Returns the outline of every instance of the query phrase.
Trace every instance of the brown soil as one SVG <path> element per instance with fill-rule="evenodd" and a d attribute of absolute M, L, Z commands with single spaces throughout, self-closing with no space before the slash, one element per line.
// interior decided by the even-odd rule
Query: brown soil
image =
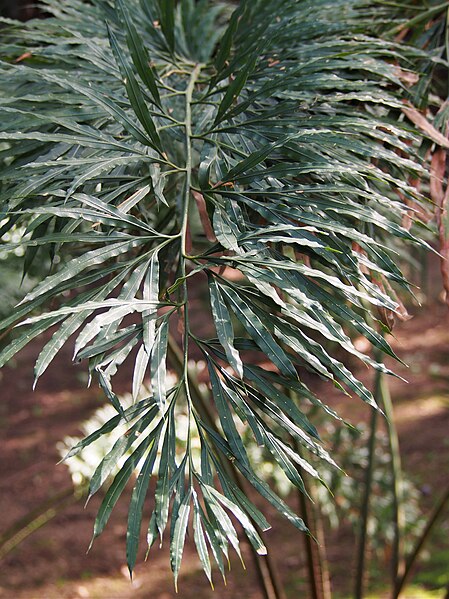
<path fill-rule="evenodd" d="M 153 548 L 147 563 L 143 563 L 144 549 L 132 583 L 129 578 L 125 564 L 125 544 L 127 505 L 126 498 L 119 502 L 105 531 L 86 556 L 96 510 L 101 499 L 95 497 L 84 510 L 81 500 L 63 510 L 44 527 L 30 535 L 0 563 L 0 597 L 14 599 L 96 597 L 100 598 L 167 599 L 175 597 L 169 565 L 167 544 L 160 550 Z M 0 535 L 16 520 L 71 484 L 67 468 L 56 464 L 59 458 L 55 445 L 66 435 L 79 433 L 78 425 L 103 403 L 102 394 L 95 389 L 86 390 L 84 371 L 80 368 L 70 366 L 70 348 L 64 350 L 35 390 L 31 392 L 33 363 L 39 347 L 33 344 L 1 372 L 0 432 L 1 446 L 0 469 Z M 439 301 L 430 306 L 413 310 L 415 318 L 398 326 L 391 344 L 410 368 L 395 366 L 395 370 L 410 381 L 391 380 L 391 384 L 405 470 L 421 486 L 423 507 L 429 510 L 448 481 L 449 463 L 448 439 L 449 413 L 449 323 L 447 307 Z M 215 576 L 217 594 L 213 594 L 202 572 L 190 538 L 187 543 L 180 578 L 180 598 L 261 599 L 248 549 L 243 547 L 247 570 L 243 571 L 238 559 L 233 559 L 226 586 Z M 303 539 L 294 529 L 260 501 L 255 499 L 269 515 L 273 528 L 265 535 L 289 597 L 306 597 Z M 354 553 L 354 539 L 349 529 L 344 528 L 337 534 L 331 534 L 328 551 L 333 587 L 341 592 L 347 585 Z M 368 411 L 359 400 L 343 398 L 319 382 L 314 386 L 323 396 L 336 404 L 344 417 L 354 423 L 367 419 Z M 371 375 L 362 368 L 358 374 L 365 379 Z M 122 379 L 118 386 L 124 389 L 126 380 Z M 293 496 L 289 502 L 296 508 L 296 501 Z"/>

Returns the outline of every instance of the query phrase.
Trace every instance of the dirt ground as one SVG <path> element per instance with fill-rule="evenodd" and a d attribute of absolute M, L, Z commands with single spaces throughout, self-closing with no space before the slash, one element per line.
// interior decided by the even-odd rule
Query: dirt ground
<path fill-rule="evenodd" d="M 125 559 L 126 516 L 128 507 L 126 498 L 119 502 L 105 531 L 86 556 L 95 516 L 101 498 L 94 497 L 84 510 L 82 499 L 60 511 L 49 523 L 29 536 L 0 562 L 0 598 L 25 599 L 96 597 L 100 599 L 169 599 L 175 596 L 169 564 L 168 546 L 152 548 L 148 561 L 144 563 L 144 547 L 133 581 L 129 580 Z M 71 367 L 70 348 L 65 349 L 39 384 L 35 392 L 31 391 L 33 363 L 40 345 L 32 344 L 11 364 L 0 372 L 0 535 L 15 521 L 72 484 L 66 465 L 56 465 L 59 457 L 55 446 L 64 436 L 79 434 L 79 424 L 104 402 L 101 393 L 94 389 L 87 390 L 83 367 Z M 414 318 L 397 326 L 391 345 L 410 368 L 395 365 L 395 370 L 409 381 L 390 380 L 405 472 L 420 488 L 423 511 L 430 510 L 449 479 L 449 310 L 441 301 L 436 300 L 426 307 L 412 309 Z M 179 583 L 181 598 L 262 599 L 248 550 L 242 546 L 248 570 L 244 571 L 238 559 L 233 559 L 226 587 L 215 573 L 216 593 L 211 590 L 202 572 L 191 540 L 186 545 Z M 259 500 L 255 500 L 268 514 L 273 527 L 265 536 L 289 598 L 307 597 L 305 558 L 302 536 Z M 338 597 L 349 597 L 354 554 L 354 538 L 348 526 L 328 536 L 328 553 L 333 587 Z M 433 570 L 432 552 L 449 557 L 449 507 L 427 549 L 428 561 L 420 566 L 419 575 L 430 588 L 449 585 L 449 564 L 441 564 Z M 344 398 L 318 381 L 314 388 L 337 406 L 342 415 L 355 424 L 368 418 L 369 413 L 360 400 Z M 369 384 L 370 375 L 362 366 L 357 374 Z M 126 381 L 122 379 L 118 386 L 127 391 Z M 292 497 L 289 502 L 296 508 L 296 498 Z M 436 596 L 444 597 L 445 592 L 442 588 Z M 373 597 L 384 597 L 379 590 Z M 417 596 L 405 593 L 404 597 Z"/>

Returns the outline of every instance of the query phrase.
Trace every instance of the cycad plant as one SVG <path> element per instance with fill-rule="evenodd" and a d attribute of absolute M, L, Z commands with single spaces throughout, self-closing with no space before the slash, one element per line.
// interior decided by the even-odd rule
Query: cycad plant
<path fill-rule="evenodd" d="M 145 503 L 149 501 L 148 546 L 168 534 L 174 578 L 178 576 L 187 531 L 190 526 L 205 573 L 211 579 L 211 556 L 223 575 L 229 544 L 239 553 L 236 519 L 258 554 L 267 552 L 259 532 L 270 526 L 242 489 L 245 479 L 298 529 L 307 533 L 306 525 L 253 469 L 235 419 L 242 421 L 260 445 L 265 445 L 289 480 L 305 493 L 301 471 L 321 479 L 308 460 L 309 452 L 322 458 L 323 467 L 337 467 L 303 408 L 313 403 L 338 419 L 338 415 L 305 386 L 304 373 L 312 373 L 375 407 L 372 395 L 340 358 L 351 354 L 377 370 L 389 372 L 384 365 L 357 350 L 350 338 L 362 334 L 379 352 L 394 355 L 375 324 L 382 311 L 397 311 L 396 289 L 409 288 L 398 267 L 396 246 L 408 241 L 423 246 L 414 214 L 421 197 L 410 181 L 426 173 L 418 154 L 422 136 L 402 112 L 412 101 L 425 102 L 430 59 L 415 47 L 389 39 L 398 15 L 397 5 L 366 0 L 247 0 L 236 6 L 204 0 L 91 0 L 45 0 L 44 7 L 51 18 L 22 25 L 7 20 L 1 32 L 1 233 L 23 229 L 24 276 L 35 262 L 50 257 L 52 268 L 1 324 L 2 330 L 17 329 L 0 354 L 1 365 L 47 329 L 53 333 L 36 360 L 35 380 L 42 376 L 63 345 L 74 340 L 74 361 L 84 361 L 118 414 L 74 447 L 71 456 L 126 421 L 128 427 L 99 465 L 90 483 L 90 496 L 100 489 L 122 457 L 128 455 L 106 492 L 95 523 L 94 538 L 102 532 L 114 506 L 136 470 L 128 518 L 127 559 L 131 572 L 135 566 Z M 132 364 L 133 405 L 124 409 L 114 391 L 113 377 L 125 361 Z M 184 404 L 189 428 L 200 440 L 200 460 L 194 460 L 189 433 L 184 449 L 177 448 L 175 407 Z M 207 389 L 198 384 L 188 365 L 192 357 L 206 361 Z M 191 308 L 199 303 L 205 319 L 211 320 L 210 339 L 191 320 Z M 138 399 L 143 380 L 150 380 L 151 395 Z M 415 15 L 412 2 L 400 11 L 400 19 Z M 167 367 L 177 371 L 177 382 L 167 386 Z M 146 499 L 151 477 L 156 480 L 154 496 Z M 423 84 L 413 71 L 417 65 L 426 76 Z"/>

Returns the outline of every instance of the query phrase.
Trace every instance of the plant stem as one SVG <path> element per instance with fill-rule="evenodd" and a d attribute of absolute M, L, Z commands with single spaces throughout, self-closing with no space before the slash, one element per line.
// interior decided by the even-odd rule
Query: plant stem
<path fill-rule="evenodd" d="M 394 535 L 391 570 L 392 576 L 392 590 L 394 598 L 394 588 L 398 577 L 403 573 L 405 565 L 404 561 L 403 538 L 403 534 L 405 523 L 405 518 L 403 506 L 403 483 L 401 459 L 399 447 L 399 441 L 394 419 L 393 406 L 389 389 L 388 383 L 384 374 L 379 373 L 380 377 L 379 388 L 379 400 L 385 412 L 387 423 L 387 428 L 390 448 L 391 460 L 392 483 L 393 505 L 393 515 Z"/>
<path fill-rule="evenodd" d="M 11 525 L 0 537 L 0 559 L 3 559 L 7 555 L 26 538 L 48 522 L 65 508 L 74 503 L 79 499 L 79 495 L 75 491 L 71 485 L 59 493 L 47 499 L 37 507 Z"/>
<path fill-rule="evenodd" d="M 181 232 L 181 254 L 185 260 L 186 254 L 186 239 L 190 201 L 191 180 L 192 168 L 192 116 L 191 107 L 194 88 L 195 84 L 204 65 L 198 64 L 193 70 L 186 90 L 185 105 L 185 155 L 186 159 L 185 170 L 186 174 L 185 181 L 183 208 Z"/>
<path fill-rule="evenodd" d="M 397 599 L 400 595 L 405 584 L 410 574 L 411 570 L 423 547 L 428 538 L 433 527 L 442 513 L 446 504 L 449 499 L 449 484 L 431 513 L 427 521 L 426 526 L 406 561 L 404 571 L 401 577 L 397 579 L 394 591 L 393 598 Z"/>
<path fill-rule="evenodd" d="M 367 537 L 369 512 L 374 465 L 378 411 L 372 407 L 370 430 L 368 462 L 365 472 L 364 491 L 361 510 L 359 537 L 357 552 L 356 582 L 355 591 L 355 599 L 362 599 L 365 574 L 365 563 L 367 547 Z M 377 396 L 381 377 L 381 372 L 376 372 L 375 388 Z"/>
<path fill-rule="evenodd" d="M 178 375 L 184 378 L 187 393 L 199 414 L 210 427 L 216 430 L 214 419 L 209 407 L 204 400 L 203 396 L 195 380 L 188 373 L 188 352 L 189 326 L 187 302 L 186 261 L 188 257 L 186 245 L 192 181 L 192 115 L 191 108 L 194 88 L 204 64 L 197 64 L 192 72 L 185 94 L 185 154 L 186 158 L 185 169 L 185 184 L 182 211 L 182 219 L 180 235 L 181 241 L 181 275 L 184 279 L 183 287 L 184 293 L 184 328 L 183 353 L 181 351 L 173 337 L 169 336 L 168 349 L 171 360 Z M 248 541 L 252 553 L 260 585 L 265 599 L 286 599 L 273 562 L 269 556 L 259 556 L 252 546 Z M 219 454 L 217 458 L 230 477 L 241 490 L 246 494 L 241 481 L 237 473 L 230 463 Z"/>
<path fill-rule="evenodd" d="M 299 503 L 299 508 L 305 522 L 311 533 L 312 534 L 304 536 L 304 541 L 307 560 L 307 567 L 310 595 L 311 599 L 331 599 L 331 588 L 325 548 L 325 538 L 322 523 L 321 514 L 314 509 L 313 501 L 315 501 L 315 481 L 302 470 L 301 476 L 309 481 L 308 487 L 312 502 L 299 489 L 297 494 Z M 299 455 L 301 453 L 300 446 L 296 439 L 293 439 L 295 450 Z"/>
<path fill-rule="evenodd" d="M 394 598 L 394 591 L 397 579 L 404 570 L 403 534 L 405 519 L 403 504 L 403 486 L 402 469 L 398 435 L 394 419 L 393 405 L 387 379 L 382 371 L 376 371 L 374 387 L 374 397 L 377 404 L 383 408 L 386 418 L 391 460 L 393 508 L 393 517 L 394 535 L 391 564 L 392 596 Z M 356 584 L 355 599 L 362 599 L 363 591 L 367 545 L 367 533 L 369 514 L 369 506 L 372 489 L 372 481 L 374 466 L 375 440 L 377 425 L 377 411 L 373 410 L 370 427 L 369 456 L 365 479 L 365 487 L 361 513 L 361 520 L 356 577 Z M 382 362 L 382 355 L 378 351 L 376 357 L 377 362 Z"/>
<path fill-rule="evenodd" d="M 393 35 L 405 28 L 409 28 L 421 23 L 425 22 L 429 22 L 433 16 L 439 13 L 448 8 L 448 3 L 447 1 L 440 4 L 432 7 L 409 20 L 398 25 L 394 27 L 387 31 L 387 35 Z"/>
<path fill-rule="evenodd" d="M 191 404 L 188 369 L 189 345 L 189 338 L 190 334 L 189 325 L 188 292 L 186 273 L 186 247 L 190 201 L 191 176 L 192 172 L 192 127 L 191 129 L 192 119 L 191 106 L 195 84 L 203 65 L 198 63 L 192 72 L 185 93 L 185 120 L 184 124 L 185 130 L 185 185 L 182 212 L 182 221 L 180 234 L 181 242 L 180 265 L 181 275 L 184 279 L 183 286 L 183 317 L 184 321 L 183 326 L 184 330 L 183 337 L 184 356 L 183 359 L 182 378 L 184 382 L 189 411 L 189 424 L 191 413 Z M 190 433 L 187 441 L 190 443 Z"/>
<path fill-rule="evenodd" d="M 316 518 L 316 514 L 314 514 L 313 506 L 304 494 L 298 490 L 298 495 L 300 511 L 312 535 L 304 535 L 304 541 L 307 560 L 307 567 L 310 595 L 311 599 L 330 599 L 329 587 L 325 582 L 326 575 L 323 570 L 325 565 L 321 551 L 323 538 L 318 540 L 317 536 L 318 528 Z M 319 545 L 313 538 L 317 538 Z"/>

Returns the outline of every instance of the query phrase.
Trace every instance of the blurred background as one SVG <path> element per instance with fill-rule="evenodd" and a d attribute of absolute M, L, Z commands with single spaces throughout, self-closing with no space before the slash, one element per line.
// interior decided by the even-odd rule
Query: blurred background
<path fill-rule="evenodd" d="M 40 13 L 39 9 L 27 0 L 0 0 L 0 16 L 13 19 L 26 20 L 37 17 Z"/>

